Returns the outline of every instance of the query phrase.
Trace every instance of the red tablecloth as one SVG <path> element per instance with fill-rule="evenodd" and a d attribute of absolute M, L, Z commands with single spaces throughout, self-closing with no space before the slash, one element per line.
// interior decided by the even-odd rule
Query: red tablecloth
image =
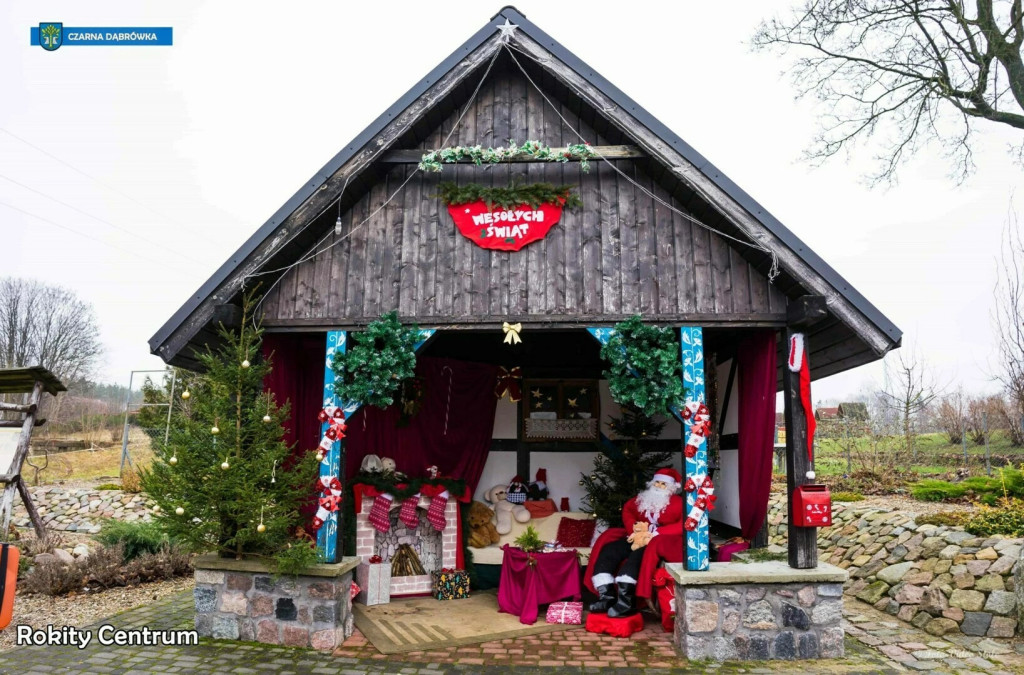
<path fill-rule="evenodd" d="M 560 551 L 544 553 L 526 553 L 520 549 L 505 545 L 498 595 L 499 611 L 518 615 L 522 624 L 534 624 L 538 615 L 538 606 L 569 598 L 576 601 L 581 600 L 580 570 L 576 551 Z"/>

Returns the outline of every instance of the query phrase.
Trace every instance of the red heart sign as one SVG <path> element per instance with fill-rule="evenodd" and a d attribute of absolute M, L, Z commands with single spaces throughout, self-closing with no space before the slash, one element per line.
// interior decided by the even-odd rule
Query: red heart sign
<path fill-rule="evenodd" d="M 543 239 L 554 224 L 558 222 L 562 213 L 562 206 L 558 204 L 543 204 L 536 208 L 529 205 L 519 205 L 513 208 L 489 207 L 483 200 L 459 205 L 449 205 L 447 208 L 460 232 L 476 244 L 484 248 L 508 251 L 517 251 L 530 243 Z"/>

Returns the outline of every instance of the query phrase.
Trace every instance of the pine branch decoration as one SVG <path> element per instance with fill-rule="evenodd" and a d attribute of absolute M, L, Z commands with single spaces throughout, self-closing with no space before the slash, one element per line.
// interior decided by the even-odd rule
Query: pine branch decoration
<path fill-rule="evenodd" d="M 366 330 L 352 333 L 352 346 L 345 352 L 335 351 L 332 368 L 336 376 L 334 385 L 336 397 L 345 402 L 357 402 L 383 409 L 393 404 L 402 382 L 414 375 L 415 363 L 415 345 L 419 341 L 420 331 L 416 325 L 405 327 L 398 321 L 397 312 L 393 311 L 367 325 Z"/>
<path fill-rule="evenodd" d="M 497 207 L 507 209 L 526 204 L 536 209 L 542 204 L 555 204 L 567 209 L 574 209 L 582 206 L 582 200 L 573 190 L 574 186 L 566 186 L 558 187 L 549 183 L 537 183 L 525 185 L 514 185 L 507 187 L 493 187 L 472 183 L 461 185 L 451 182 L 441 182 L 439 186 L 439 197 L 445 205 L 459 205 L 479 201 L 485 202 L 489 208 Z"/>

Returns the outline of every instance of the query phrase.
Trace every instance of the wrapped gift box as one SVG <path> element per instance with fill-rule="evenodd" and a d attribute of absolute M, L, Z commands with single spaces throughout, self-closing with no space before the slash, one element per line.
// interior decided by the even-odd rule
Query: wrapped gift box
<path fill-rule="evenodd" d="M 431 571 L 432 587 L 432 596 L 439 600 L 468 599 L 470 586 L 468 573 L 464 570 L 443 569 Z"/>
<path fill-rule="evenodd" d="M 356 598 L 357 601 L 369 606 L 381 604 L 390 603 L 391 567 L 390 562 L 382 562 L 380 563 L 361 563 L 356 570 L 356 583 L 361 590 Z"/>
<path fill-rule="evenodd" d="M 583 607 L 582 602 L 569 602 L 555 602 L 550 604 L 547 610 L 545 619 L 548 624 L 571 624 L 578 625 L 582 623 L 582 613 Z"/>

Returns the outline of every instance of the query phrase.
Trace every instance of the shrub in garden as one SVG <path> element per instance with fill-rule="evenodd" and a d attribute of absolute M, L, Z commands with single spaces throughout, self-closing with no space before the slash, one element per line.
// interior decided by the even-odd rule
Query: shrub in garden
<path fill-rule="evenodd" d="M 160 525 L 152 522 L 128 522 L 111 519 L 103 523 L 100 531 L 94 538 L 106 546 L 122 545 L 124 550 L 124 562 L 128 562 L 146 553 L 154 554 L 170 544 L 169 536 Z"/>
<path fill-rule="evenodd" d="M 1001 534 L 1016 537 L 1024 537 L 1024 500 L 1008 498 L 999 499 L 995 506 L 981 506 L 978 512 L 972 515 L 965 527 L 966 531 L 979 536 L 988 536 L 996 534 Z"/>
<path fill-rule="evenodd" d="M 862 501 L 866 498 L 861 494 L 857 492 L 841 491 L 830 494 L 833 502 L 853 502 Z"/>
<path fill-rule="evenodd" d="M 124 564 L 125 551 L 122 544 L 100 547 L 88 555 L 77 559 L 73 563 L 49 562 L 35 565 L 32 570 L 20 583 L 22 592 L 59 596 L 88 589 L 93 590 L 127 586 L 147 582 L 163 580 L 190 574 L 192 570 L 189 555 L 176 547 L 165 546 L 155 553 L 145 553 Z"/>
<path fill-rule="evenodd" d="M 975 499 L 990 506 L 995 505 L 999 499 L 1006 497 L 1024 498 L 1024 475 L 1019 469 L 1005 468 L 999 470 L 993 477 L 981 476 L 971 477 L 956 483 L 930 479 L 920 481 L 910 489 L 914 498 L 923 501 L 953 501 L 965 498 Z"/>
<path fill-rule="evenodd" d="M 966 525 L 971 518 L 971 514 L 964 511 L 944 511 L 936 513 L 920 515 L 914 519 L 918 525 L 931 524 L 939 526 L 961 526 Z"/>
<path fill-rule="evenodd" d="M 99 491 L 122 490 L 122 486 L 117 483 L 104 483 L 95 487 L 96 490 Z"/>

